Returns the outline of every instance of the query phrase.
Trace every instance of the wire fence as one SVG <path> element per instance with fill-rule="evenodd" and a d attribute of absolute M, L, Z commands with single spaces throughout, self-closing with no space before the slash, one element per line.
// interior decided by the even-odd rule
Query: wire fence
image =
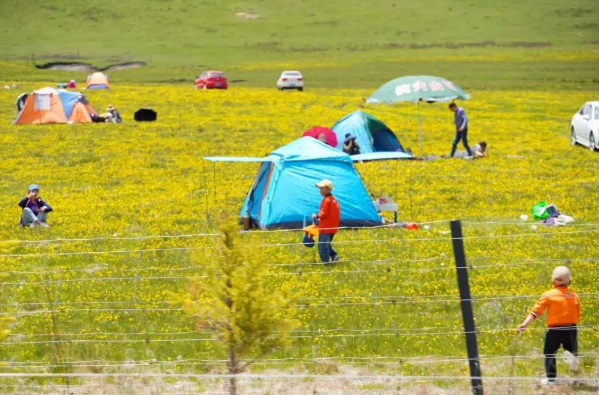
<path fill-rule="evenodd" d="M 281 385 L 279 393 L 398 393 L 408 383 L 451 383 L 468 393 L 469 376 L 464 373 L 469 361 L 464 352 L 463 329 L 459 307 L 462 301 L 474 303 L 478 334 L 483 343 L 496 340 L 501 346 L 484 347 L 480 360 L 484 373 L 483 381 L 497 392 L 534 388 L 541 374 L 543 354 L 536 343 L 545 330 L 542 326 L 531 327 L 526 342 L 519 343 L 515 328 L 539 294 L 514 287 L 501 276 L 519 268 L 535 268 L 546 278 L 553 264 L 578 265 L 587 277 L 578 293 L 586 307 L 599 308 L 599 295 L 592 284 L 598 255 L 578 253 L 572 246 L 586 245 L 599 231 L 599 224 L 579 224 L 575 229 L 545 229 L 531 233 L 523 229 L 531 223 L 464 222 L 470 232 L 463 238 L 468 252 L 469 243 L 499 243 L 503 246 L 533 242 L 561 249 L 561 254 L 537 257 L 525 255 L 516 250 L 488 251 L 466 258 L 473 282 L 507 284 L 506 293 L 484 293 L 484 287 L 474 287 L 472 299 L 460 299 L 455 288 L 455 268 L 450 246 L 453 238 L 438 227 L 447 227 L 448 220 L 420 223 L 437 227 L 431 237 L 408 232 L 397 233 L 389 226 L 361 230 L 333 242 L 342 249 L 379 251 L 375 260 L 348 256 L 333 266 L 321 265 L 306 257 L 301 242 L 291 240 L 271 241 L 276 232 L 249 232 L 268 241 L 255 244 L 255 248 L 272 251 L 286 250 L 284 261 L 274 252 L 264 260 L 273 284 L 293 283 L 297 294 L 293 302 L 304 324 L 289 335 L 295 346 L 273 357 L 253 361 L 253 369 L 236 376 L 244 393 L 264 393 L 265 388 Z M 138 386 L 145 379 L 156 393 L 226 393 L 226 362 L 218 348 L 223 341 L 208 331 L 196 330 L 183 311 L 164 295 L 164 291 L 182 289 L 190 280 L 201 281 L 207 277 L 202 263 L 193 260 L 193 252 L 213 250 L 216 232 L 176 235 L 124 236 L 37 240 L 5 240 L 0 263 L 9 277 L 3 280 L 0 317 L 15 317 L 19 320 L 0 347 L 0 377 L 5 381 L 0 390 L 28 393 L 52 391 L 88 394 L 95 387 L 111 392 L 112 380 L 129 380 L 129 393 L 148 393 Z M 597 383 L 599 324 L 592 315 L 577 327 L 584 346 L 578 356 L 584 369 L 577 375 L 560 375 L 560 384 L 594 387 Z M 455 355 L 425 352 L 435 345 L 454 351 Z M 414 255 L 412 245 L 426 245 L 425 256 Z M 283 238 L 299 238 L 297 231 L 278 231 Z M 40 377 L 46 381 L 39 385 L 26 382 Z M 165 380 L 183 382 L 177 390 Z M 111 248 L 113 243 L 125 243 L 130 248 Z M 421 282 L 422 291 L 417 292 L 414 283 Z M 335 293 L 324 286 L 333 284 Z"/>

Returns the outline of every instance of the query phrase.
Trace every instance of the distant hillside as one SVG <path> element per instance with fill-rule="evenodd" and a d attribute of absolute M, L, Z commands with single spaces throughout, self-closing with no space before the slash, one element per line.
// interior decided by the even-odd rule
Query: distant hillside
<path fill-rule="evenodd" d="M 599 23 L 596 18 L 597 9 L 595 0 L 494 1 L 488 0 L 475 1 L 339 0 L 318 1 L 314 0 L 197 1 L 187 0 L 111 0 L 78 2 L 58 0 L 52 2 L 4 0 L 0 17 L 0 61 L 25 60 L 36 63 L 61 60 L 85 61 L 100 67 L 120 62 L 144 61 L 161 70 L 171 70 L 180 79 L 176 67 L 199 69 L 206 67 L 227 68 L 256 65 L 252 70 L 284 68 L 288 63 L 320 68 L 357 67 L 357 71 L 364 71 L 362 64 L 400 58 L 508 53 L 525 54 L 531 50 L 564 51 L 599 51 Z M 144 75 L 143 79 L 157 81 L 165 79 L 163 71 Z M 186 70 L 179 75 L 188 76 L 194 72 Z M 139 71 L 128 75 L 135 79 Z"/>

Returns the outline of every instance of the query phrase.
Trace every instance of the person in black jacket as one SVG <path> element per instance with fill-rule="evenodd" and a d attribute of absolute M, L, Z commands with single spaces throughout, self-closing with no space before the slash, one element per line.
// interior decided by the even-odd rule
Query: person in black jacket
<path fill-rule="evenodd" d="M 356 141 L 356 137 L 351 135 L 351 133 L 346 133 L 345 138 L 343 146 L 343 150 L 346 154 L 351 155 L 359 155 L 360 153 L 360 147 L 357 143 Z"/>
<path fill-rule="evenodd" d="M 22 209 L 21 221 L 20 221 L 19 225 L 33 227 L 39 226 L 44 227 L 49 227 L 46 221 L 47 221 L 47 214 L 53 210 L 39 195 L 40 186 L 36 184 L 29 185 L 29 187 L 27 196 L 21 200 L 18 204 Z"/>

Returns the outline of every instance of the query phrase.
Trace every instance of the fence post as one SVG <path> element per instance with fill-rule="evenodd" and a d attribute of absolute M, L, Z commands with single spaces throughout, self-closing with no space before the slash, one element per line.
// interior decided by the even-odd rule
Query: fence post
<path fill-rule="evenodd" d="M 469 364 L 470 370 L 472 389 L 474 395 L 483 395 L 482 375 L 480 365 L 475 328 L 470 291 L 462 233 L 461 221 L 455 220 L 450 222 L 451 233 L 456 267 L 458 284 L 460 295 L 460 299 Z"/>

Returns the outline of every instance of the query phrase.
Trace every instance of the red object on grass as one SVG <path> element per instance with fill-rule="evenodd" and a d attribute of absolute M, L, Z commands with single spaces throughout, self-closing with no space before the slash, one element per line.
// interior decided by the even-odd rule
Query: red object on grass
<path fill-rule="evenodd" d="M 326 139 L 326 144 L 332 147 L 336 148 L 337 144 L 338 144 L 337 137 L 334 131 L 328 128 L 320 126 L 315 126 L 303 133 L 302 137 L 307 137 L 305 136 L 311 137 L 317 139 L 323 133 Z"/>
<path fill-rule="evenodd" d="M 405 228 L 408 230 L 416 230 L 418 229 L 418 225 L 415 223 L 409 223 L 405 225 Z"/>

